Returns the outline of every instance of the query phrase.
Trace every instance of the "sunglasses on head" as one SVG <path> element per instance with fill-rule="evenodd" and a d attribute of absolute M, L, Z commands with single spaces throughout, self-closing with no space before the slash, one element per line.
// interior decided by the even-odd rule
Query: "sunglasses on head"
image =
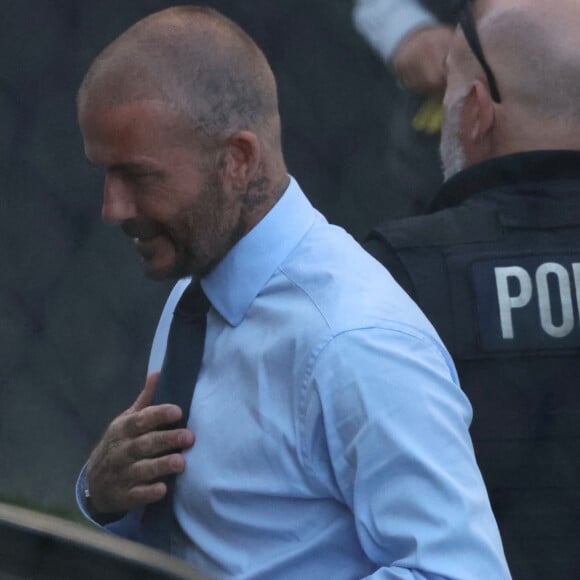
<path fill-rule="evenodd" d="M 478 33 L 472 9 L 472 0 L 467 0 L 464 4 L 459 14 L 459 25 L 463 32 L 467 42 L 471 50 L 477 59 L 484 71 L 489 87 L 491 96 L 494 102 L 498 103 L 502 102 L 495 77 L 484 55 L 480 39 Z"/>

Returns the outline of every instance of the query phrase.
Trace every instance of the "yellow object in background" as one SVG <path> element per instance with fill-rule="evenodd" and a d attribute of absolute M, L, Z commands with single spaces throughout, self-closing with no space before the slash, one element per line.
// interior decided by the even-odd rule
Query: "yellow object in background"
<path fill-rule="evenodd" d="M 416 131 L 425 133 L 428 135 L 433 135 L 437 133 L 441 130 L 443 119 L 443 105 L 441 96 L 437 95 L 438 96 L 431 96 L 426 99 L 415 116 L 412 121 L 412 126 Z"/>

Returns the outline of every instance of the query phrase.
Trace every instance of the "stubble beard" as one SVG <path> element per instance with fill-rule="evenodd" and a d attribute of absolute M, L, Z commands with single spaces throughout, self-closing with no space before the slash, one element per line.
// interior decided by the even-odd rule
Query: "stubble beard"
<path fill-rule="evenodd" d="M 440 153 L 444 178 L 446 181 L 466 167 L 466 157 L 465 150 L 461 141 L 461 113 L 463 109 L 464 99 L 460 99 L 448 108 L 446 112 L 441 134 Z"/>
<path fill-rule="evenodd" d="M 183 210 L 167 228 L 167 235 L 174 245 L 175 259 L 171 267 L 162 272 L 151 272 L 150 277 L 158 280 L 177 279 L 191 276 L 197 279 L 202 278 L 214 268 L 245 233 L 244 223 L 229 206 L 227 196 L 216 171 L 209 174 L 203 187 L 190 207 Z"/>

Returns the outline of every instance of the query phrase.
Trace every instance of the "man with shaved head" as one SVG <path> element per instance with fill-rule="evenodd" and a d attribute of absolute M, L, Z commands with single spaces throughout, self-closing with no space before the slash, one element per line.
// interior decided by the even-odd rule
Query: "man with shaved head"
<path fill-rule="evenodd" d="M 434 325 L 455 360 L 462 386 L 475 408 L 471 432 L 477 456 L 489 492 L 514 579 L 576 579 L 580 565 L 580 500 L 580 466 L 576 444 L 580 434 L 580 321 L 580 34 L 580 4 L 575 0 L 477 0 L 474 13 L 464 9 L 447 61 L 448 78 L 441 152 L 446 179 L 428 215 L 384 224 L 373 231 L 366 245 L 416 301 Z"/>
<path fill-rule="evenodd" d="M 381 266 L 341 229 L 331 225 L 312 207 L 283 163 L 275 80 L 262 52 L 233 22 L 205 7 L 180 7 L 154 14 L 130 28 L 97 57 L 84 79 L 78 97 L 79 119 L 88 159 L 105 170 L 103 216 L 133 238 L 147 275 L 155 280 L 180 279 L 168 299 L 154 339 L 147 380 L 134 404 L 111 422 L 78 479 L 77 494 L 85 514 L 114 533 L 169 551 L 211 576 L 234 578 L 462 578 L 501 579 L 509 577 L 499 536 L 468 433 L 471 407 L 458 385 L 452 361 L 429 322 Z"/>

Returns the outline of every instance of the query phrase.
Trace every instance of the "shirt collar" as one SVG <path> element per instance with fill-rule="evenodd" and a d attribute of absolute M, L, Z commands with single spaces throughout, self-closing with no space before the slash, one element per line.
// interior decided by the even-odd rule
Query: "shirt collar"
<path fill-rule="evenodd" d="M 580 152 L 569 150 L 556 150 L 554 151 L 535 151 L 519 153 L 490 159 L 472 166 L 458 173 L 445 182 L 434 199 L 430 207 L 431 212 L 457 205 L 477 193 L 491 190 L 500 187 L 522 184 L 528 182 L 562 181 L 568 179 L 580 180 Z"/>
<path fill-rule="evenodd" d="M 230 325 L 235 326 L 241 323 L 247 311 L 266 283 L 285 260 L 310 228 L 319 214 L 310 203 L 295 180 L 290 176 L 290 184 L 278 202 L 226 255 L 218 265 L 206 276 L 201 280 L 202 287 L 213 306 Z"/>

